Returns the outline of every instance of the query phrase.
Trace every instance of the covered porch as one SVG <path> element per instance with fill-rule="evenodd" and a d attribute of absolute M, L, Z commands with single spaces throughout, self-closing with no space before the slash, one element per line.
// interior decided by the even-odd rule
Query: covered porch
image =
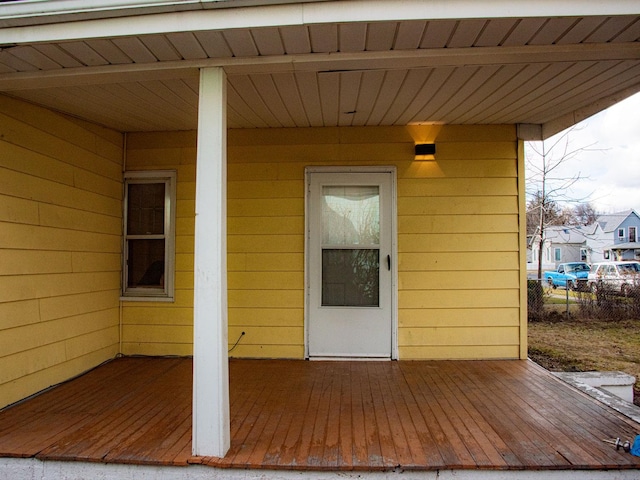
<path fill-rule="evenodd" d="M 638 465 L 602 442 L 605 437 L 629 436 L 639 428 L 577 393 L 557 393 L 558 382 L 525 361 L 466 363 L 310 363 L 299 360 L 232 360 L 230 373 L 227 349 L 247 332 L 237 356 L 300 359 L 309 357 L 309 252 L 306 167 L 389 168 L 398 174 L 391 186 L 391 246 L 378 258 L 387 259 L 391 359 L 526 358 L 526 324 L 524 140 L 542 140 L 638 91 L 640 16 L 630 3 L 588 6 L 570 0 L 556 5 L 514 5 L 509 0 L 438 3 L 410 0 L 390 9 L 390 2 L 264 0 L 173 2 L 91 2 L 89 9 L 67 10 L 68 2 L 51 0 L 43 13 L 32 9 L 34 2 L 9 2 L 0 12 L 5 27 L 0 30 L 1 195 L 0 330 L 2 340 L 0 405 L 4 406 L 118 355 L 193 355 L 194 360 L 123 358 L 2 413 L 0 454 L 36 459 L 184 466 L 196 463 L 218 467 L 333 470 L 584 469 L 627 468 Z M 132 178 L 165 185 L 165 195 L 153 208 L 165 214 L 162 232 L 142 229 L 130 240 L 163 243 L 164 270 L 151 293 L 129 292 L 127 183 Z M 416 144 L 438 145 L 437 159 L 416 158 Z"/>
<path fill-rule="evenodd" d="M 0 412 L 0 457 L 34 458 L 44 462 L 64 461 L 186 467 L 197 463 L 214 468 L 376 472 L 480 470 L 505 471 L 589 470 L 602 472 L 640 469 L 640 459 L 601 441 L 610 438 L 632 439 L 640 430 L 640 425 L 569 386 L 528 360 L 490 361 L 315 362 L 288 360 L 230 360 L 231 448 L 224 458 L 192 456 L 191 442 L 192 362 L 190 358 L 122 357 L 109 362 L 81 376 Z"/>

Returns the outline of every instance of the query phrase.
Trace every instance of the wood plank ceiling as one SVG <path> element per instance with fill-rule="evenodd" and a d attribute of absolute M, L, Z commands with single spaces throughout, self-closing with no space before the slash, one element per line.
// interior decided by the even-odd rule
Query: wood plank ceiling
<path fill-rule="evenodd" d="M 640 90 L 640 15 L 608 17 L 519 18 L 381 22 L 309 25 L 170 33 L 9 46 L 0 49 L 0 89 L 11 95 L 123 131 L 185 130 L 197 127 L 198 79 L 197 68 L 205 63 L 226 65 L 228 73 L 228 124 L 230 128 L 389 125 L 420 123 L 479 124 L 525 123 L 546 124 L 614 97 L 622 98 Z M 38 80 L 38 74 L 70 73 Z"/>

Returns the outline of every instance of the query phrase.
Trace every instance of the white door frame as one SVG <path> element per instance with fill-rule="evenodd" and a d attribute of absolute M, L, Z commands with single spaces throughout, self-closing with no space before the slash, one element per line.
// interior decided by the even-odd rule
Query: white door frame
<path fill-rule="evenodd" d="M 391 218 L 392 239 L 391 250 L 392 254 L 391 269 L 391 340 L 392 344 L 391 351 L 391 360 L 398 360 L 398 260 L 397 237 L 397 175 L 395 166 L 365 166 L 361 167 L 347 166 L 328 166 L 324 167 L 305 167 L 305 234 L 304 287 L 305 298 L 304 307 L 304 318 L 305 358 L 309 360 L 309 321 L 310 299 L 310 271 L 309 238 L 310 226 L 309 175 L 315 173 L 391 173 L 391 207 L 392 211 Z"/>

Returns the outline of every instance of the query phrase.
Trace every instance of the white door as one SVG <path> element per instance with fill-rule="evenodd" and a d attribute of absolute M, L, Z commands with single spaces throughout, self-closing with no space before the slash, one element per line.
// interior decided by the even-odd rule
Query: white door
<path fill-rule="evenodd" d="M 393 256 L 393 172 L 360 172 L 352 170 L 341 172 L 326 172 L 309 170 L 308 174 L 307 203 L 308 226 L 307 251 L 307 317 L 308 353 L 310 357 L 346 357 L 391 358 L 393 351 L 393 269 L 395 260 Z"/>

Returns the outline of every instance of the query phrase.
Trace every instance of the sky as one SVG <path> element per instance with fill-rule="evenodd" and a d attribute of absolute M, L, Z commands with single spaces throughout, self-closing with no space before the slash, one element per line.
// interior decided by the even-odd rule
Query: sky
<path fill-rule="evenodd" d="M 588 148 L 589 151 L 582 150 L 575 158 L 563 162 L 558 177 L 572 177 L 579 173 L 580 178 L 571 188 L 567 195 L 573 199 L 585 199 L 579 203 L 591 203 L 599 213 L 611 213 L 632 209 L 640 213 L 640 93 L 639 93 L 583 121 L 569 134 L 570 148 Z M 527 162 L 536 161 L 536 156 L 527 144 L 525 148 Z M 562 133 L 544 141 L 548 149 Z M 531 190 L 533 186 L 528 178 L 527 191 Z"/>

